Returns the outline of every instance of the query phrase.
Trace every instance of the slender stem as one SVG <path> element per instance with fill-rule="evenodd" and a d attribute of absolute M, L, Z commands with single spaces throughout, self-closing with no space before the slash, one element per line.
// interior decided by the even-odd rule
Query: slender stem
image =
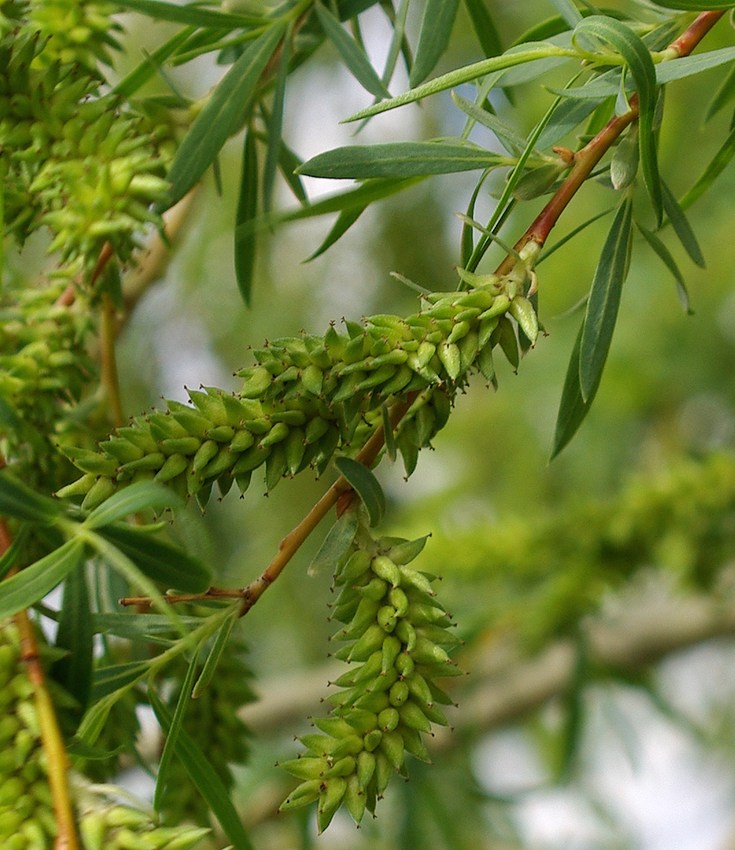
<path fill-rule="evenodd" d="M 54 850 L 80 850 L 75 821 L 73 804 L 68 780 L 69 772 L 69 762 L 65 744 L 58 722 L 53 702 L 48 690 L 40 657 L 38 642 L 31 622 L 25 610 L 15 615 L 14 619 L 19 633 L 21 648 L 21 661 L 26 667 L 28 678 L 33 688 L 36 710 L 38 715 L 42 745 L 46 757 L 48 778 L 57 829 Z M 12 542 L 11 534 L 4 519 L 0 518 L 0 556 L 7 552 Z M 14 567 L 10 572 L 11 576 L 17 571 Z"/>
<path fill-rule="evenodd" d="M 637 94 L 630 98 L 630 108 L 626 113 L 613 117 L 600 132 L 574 155 L 574 163 L 569 173 L 551 199 L 514 246 L 515 251 L 519 252 L 531 240 L 542 247 L 564 210 L 600 160 L 625 129 L 638 118 L 639 108 Z M 721 10 L 701 13 L 690 26 L 664 52 L 674 58 L 689 55 L 719 19 L 725 14 Z M 507 274 L 515 266 L 515 259 L 509 254 L 496 269 L 496 274 Z"/>

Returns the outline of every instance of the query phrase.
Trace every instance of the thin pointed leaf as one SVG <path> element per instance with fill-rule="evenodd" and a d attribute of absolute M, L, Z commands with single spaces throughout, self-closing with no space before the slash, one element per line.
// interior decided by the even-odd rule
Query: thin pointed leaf
<path fill-rule="evenodd" d="M 10 545 L 0 557 L 0 581 L 4 579 L 5 575 L 15 566 L 19 555 L 22 551 L 27 539 L 30 530 L 30 526 L 24 525 L 18 531 L 15 535 Z"/>
<path fill-rule="evenodd" d="M 242 225 L 255 220 L 257 216 L 259 180 L 256 144 L 254 134 L 249 130 L 245 133 L 242 163 L 241 183 L 237 208 L 234 241 L 234 262 L 236 279 L 241 296 L 246 305 L 250 306 L 256 254 L 256 239 L 254 231 L 245 229 Z"/>
<path fill-rule="evenodd" d="M 175 752 L 177 740 L 182 727 L 186 709 L 192 697 L 192 688 L 198 664 L 199 647 L 192 654 L 192 658 L 187 669 L 170 723 L 166 731 L 163 749 L 160 757 L 154 794 L 153 805 L 156 810 L 160 810 L 165 789 L 169 781 L 169 775 Z"/>
<path fill-rule="evenodd" d="M 203 562 L 170 543 L 133 526 L 122 523 L 113 523 L 99 529 L 97 533 L 112 544 L 132 561 L 143 575 L 167 589 L 174 588 L 186 592 L 197 593 L 208 589 L 211 579 L 210 570 Z"/>
<path fill-rule="evenodd" d="M 580 344 L 580 390 L 584 401 L 589 403 L 598 386 L 607 357 L 617 317 L 622 289 L 628 267 L 632 230 L 632 200 L 626 199 L 617 212 L 603 247 L 590 291 Z"/>
<path fill-rule="evenodd" d="M 688 208 L 703 194 L 707 191 L 714 181 L 735 156 L 735 128 L 733 128 L 723 144 L 709 163 L 700 177 L 679 202 L 681 210 Z"/>
<path fill-rule="evenodd" d="M 371 470 L 361 463 L 351 458 L 345 456 L 336 458 L 335 465 L 340 473 L 355 491 L 365 506 L 368 514 L 371 526 L 378 525 L 385 512 L 385 497 L 381 487 Z"/>
<path fill-rule="evenodd" d="M 196 27 L 191 26 L 182 29 L 151 53 L 146 55 L 144 61 L 131 71 L 113 88 L 113 92 L 122 98 L 128 98 L 141 88 L 147 81 L 159 73 L 164 62 L 176 53 L 179 49 L 189 38 L 196 31 Z"/>
<path fill-rule="evenodd" d="M 689 298 L 684 278 L 674 258 L 665 245 L 657 236 L 638 222 L 636 222 L 639 230 L 649 245 L 664 264 L 668 268 L 675 280 L 679 299 L 684 309 L 687 313 L 691 313 Z"/>
<path fill-rule="evenodd" d="M 146 15 L 157 20 L 163 20 L 185 24 L 192 24 L 199 27 L 230 29 L 260 26 L 268 22 L 266 18 L 259 16 L 231 14 L 205 9 L 192 4 L 181 5 L 160 0 L 116 0 L 116 6 Z"/>
<path fill-rule="evenodd" d="M 497 30 L 483 0 L 463 0 L 474 29 L 475 34 L 486 57 L 493 57 L 499 55 L 502 51 L 502 44 Z"/>
<path fill-rule="evenodd" d="M 579 233 L 597 220 L 611 213 L 615 208 L 611 207 L 594 215 L 578 226 L 541 253 L 536 263 L 536 267 Z M 586 303 L 587 296 L 583 299 Z"/>
<path fill-rule="evenodd" d="M 491 130 L 498 140 L 511 155 L 518 156 L 526 144 L 525 139 L 513 129 L 495 115 L 482 108 L 478 105 L 466 99 L 455 92 L 451 92 L 451 96 L 456 105 L 474 122 L 478 123 Z"/>
<path fill-rule="evenodd" d="M 167 206 L 172 206 L 192 188 L 215 159 L 227 139 L 235 129 L 253 95 L 260 78 L 283 35 L 284 27 L 275 24 L 247 48 L 222 79 L 179 146 L 167 178 L 171 184 Z"/>
<path fill-rule="evenodd" d="M 286 85 L 291 54 L 291 27 L 284 36 L 281 53 L 276 74 L 271 110 L 268 121 L 267 146 L 262 180 L 263 208 L 266 212 L 271 209 L 275 179 L 281 157 L 282 133 Z"/>
<path fill-rule="evenodd" d="M 414 60 L 409 79 L 409 86 L 414 87 L 425 80 L 434 68 L 440 58 L 444 54 L 450 38 L 459 5 L 459 0 L 427 0 L 424 9 L 418 43 Z"/>
<path fill-rule="evenodd" d="M 651 0 L 654 4 L 665 8 L 683 10 L 702 12 L 710 10 L 729 9 L 733 7 L 731 0 Z"/>
<path fill-rule="evenodd" d="M 666 83 L 685 78 L 722 65 L 735 61 L 735 47 L 728 47 L 719 49 L 660 63 L 656 68 L 658 83 Z"/>
<path fill-rule="evenodd" d="M 67 577 L 71 572 L 82 564 L 85 554 L 85 543 L 78 538 L 72 538 L 57 549 L 23 570 L 3 581 L 0 597 L 0 620 L 7 618 L 37 603 Z"/>
<path fill-rule="evenodd" d="M 148 673 L 150 669 L 150 661 L 133 661 L 104 667 L 96 671 L 93 676 L 90 701 L 93 705 L 119 691 L 126 690 L 134 684 L 143 679 Z M 80 727 L 79 735 L 87 740 L 83 734 Z"/>
<path fill-rule="evenodd" d="M 69 693 L 73 695 L 81 714 L 86 708 L 90 695 L 92 676 L 94 643 L 93 639 L 89 592 L 83 563 L 81 563 L 67 575 L 64 585 L 61 610 L 55 642 L 55 647 L 65 652 L 65 656 L 52 664 L 52 676 Z"/>
<path fill-rule="evenodd" d="M 254 850 L 243 826 L 240 818 L 231 801 L 230 794 L 204 753 L 184 729 L 180 729 L 175 749 L 190 778 L 201 794 L 216 817 L 223 831 L 234 850 Z M 149 693 L 154 712 L 165 733 L 173 722 L 170 711 L 152 689 Z"/>
<path fill-rule="evenodd" d="M 563 20 L 573 29 L 584 18 L 571 0 L 552 0 L 553 4 L 557 7 Z"/>
<path fill-rule="evenodd" d="M 388 405 L 384 404 L 381 407 L 382 415 L 384 442 L 386 453 L 391 462 L 395 462 L 397 455 L 397 450 L 394 431 L 390 419 Z"/>
<path fill-rule="evenodd" d="M 161 484 L 151 481 L 141 481 L 133 484 L 114 494 L 97 507 L 88 515 L 83 524 L 86 528 L 95 529 L 112 523 L 145 510 L 159 511 L 183 504 L 182 500 L 174 493 Z"/>
<path fill-rule="evenodd" d="M 485 76 L 491 73 L 553 57 L 564 58 L 573 58 L 577 54 L 573 50 L 546 43 L 524 44 L 520 49 L 512 48 L 502 55 L 488 58 L 440 76 L 418 86 L 396 97 L 372 105 L 345 119 L 343 123 L 361 120 L 420 100 L 426 97 Z"/>
<path fill-rule="evenodd" d="M 212 647 L 206 659 L 201 672 L 191 691 L 192 699 L 197 699 L 210 684 L 223 653 L 226 647 L 233 628 L 238 619 L 239 612 L 235 607 L 231 615 L 227 618 L 218 632 Z"/>
<path fill-rule="evenodd" d="M 608 44 L 623 58 L 633 77 L 638 95 L 639 109 L 641 170 L 654 210 L 657 223 L 661 223 L 663 216 L 663 201 L 661 183 L 658 169 L 654 123 L 657 98 L 656 70 L 650 52 L 642 40 L 627 26 L 621 22 L 605 16 L 594 15 L 582 20 L 574 30 L 575 43 L 579 43 L 580 38 L 590 37 Z"/>
<path fill-rule="evenodd" d="M 334 571 L 335 567 L 351 547 L 358 529 L 357 511 L 351 510 L 343 513 L 336 521 L 327 534 L 318 551 L 312 560 L 307 571 L 311 577 L 327 569 Z"/>
<path fill-rule="evenodd" d="M 711 101 L 705 113 L 705 121 L 708 121 L 735 98 L 735 67 L 734 65 L 720 84 Z"/>
<path fill-rule="evenodd" d="M 179 630 L 174 628 L 170 618 L 157 614 L 153 614 L 113 612 L 114 613 L 94 613 L 91 618 L 93 633 L 114 635 L 132 640 L 147 640 L 158 638 L 178 636 Z M 197 617 L 181 617 L 181 623 L 186 627 L 192 629 L 201 624 L 201 619 Z"/>
<path fill-rule="evenodd" d="M 347 231 L 360 217 L 366 208 L 364 206 L 342 211 L 325 238 L 315 251 L 307 257 L 306 262 L 310 262 L 322 254 L 340 239 Z"/>
<path fill-rule="evenodd" d="M 300 178 L 296 173 L 297 168 L 302 164 L 302 160 L 281 140 L 278 165 L 284 178 L 295 197 L 303 205 L 308 205 L 309 201 L 307 193 Z"/>
<path fill-rule="evenodd" d="M 1 470 L 0 475 L 0 515 L 42 524 L 50 524 L 62 513 L 63 509 L 62 503 L 38 493 L 5 470 Z"/>
<path fill-rule="evenodd" d="M 509 164 L 507 158 L 469 143 L 463 144 L 435 142 L 399 142 L 360 146 L 352 146 L 337 148 L 320 154 L 309 160 L 299 169 L 299 173 L 310 176 L 337 179 L 400 178 L 461 172 Z"/>
<path fill-rule="evenodd" d="M 587 402 L 583 398 L 580 387 L 580 345 L 584 324 L 581 325 L 569 362 L 556 422 L 555 432 L 550 460 L 556 457 L 571 440 L 588 413 L 596 393 L 597 387 L 588 393 Z"/>
<path fill-rule="evenodd" d="M 693 262 L 700 267 L 704 267 L 705 263 L 704 257 L 695 235 L 681 206 L 667 185 L 663 183 L 663 201 L 665 210 L 670 222 L 682 245 Z"/>
<path fill-rule="evenodd" d="M 380 77 L 371 64 L 363 49 L 347 32 L 334 15 L 318 1 L 314 7 L 320 23 L 326 35 L 339 53 L 347 68 L 356 80 L 371 94 L 379 98 L 390 97 L 389 93 Z"/>

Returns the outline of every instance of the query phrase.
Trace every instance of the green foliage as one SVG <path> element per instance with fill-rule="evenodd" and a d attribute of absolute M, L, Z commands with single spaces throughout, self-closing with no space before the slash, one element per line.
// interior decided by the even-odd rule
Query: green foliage
<path fill-rule="evenodd" d="M 614 209 L 589 285 L 575 280 L 585 311 L 564 380 L 552 455 L 568 445 L 603 389 L 629 273 L 642 243 L 666 266 L 689 310 L 681 253 L 700 269 L 706 260 L 686 210 L 722 176 L 735 151 L 733 132 L 718 117 L 733 99 L 732 45 L 690 54 L 732 3 L 631 2 L 619 13 L 556 0 L 556 17 L 536 20 L 508 46 L 491 4 L 477 1 L 412 4 L 360 0 L 182 4 L 151 0 L 0 2 L 0 215 L 5 233 L 0 274 L 0 512 L 0 621 L 33 608 L 58 621 L 55 655 L 46 672 L 74 698 L 55 697 L 70 752 L 88 775 L 105 778 L 138 749 L 117 747 L 115 731 L 136 732 L 136 707 L 148 702 L 167 738 L 160 753 L 155 805 L 172 824 L 189 818 L 209 827 L 212 814 L 234 848 L 253 846 L 233 801 L 233 765 L 249 757 L 237 708 L 253 700 L 244 650 L 233 630 L 335 504 L 340 517 L 313 558 L 310 573 L 334 572 L 337 657 L 351 666 L 334 681 L 330 715 L 313 721 L 319 732 L 300 736 L 306 752 L 281 764 L 301 782 L 280 807 L 284 811 L 315 803 L 320 833 L 343 807 L 357 824 L 374 811 L 395 773 L 407 776 L 406 757 L 428 762 L 434 727 L 448 724 L 441 706 L 454 701 L 435 681 L 460 672 L 448 653 L 461 643 L 435 594 L 434 577 L 410 566 L 427 541 L 374 535 L 394 505 L 376 467 L 400 454 L 407 477 L 415 471 L 421 450 L 433 447 L 475 375 L 496 388 L 508 364 L 514 372 L 545 330 L 547 289 L 538 269 L 558 248 L 568 258 Z M 266 290 L 260 252 L 269 229 L 334 213 L 336 220 L 308 259 L 334 249 L 370 207 L 450 174 L 464 193 L 456 278 L 439 269 L 444 285 L 394 275 L 420 293 L 419 307 L 382 306 L 316 333 L 267 334 L 235 392 L 207 385 L 126 421 L 114 362 L 119 327 L 137 311 L 160 269 L 138 247 L 155 232 L 168 241 L 175 210 L 212 171 L 229 199 L 230 139 L 242 133 L 242 155 L 233 219 L 234 281 L 243 303 L 280 310 L 279 289 Z M 644 562 L 665 563 L 698 588 L 714 593 L 733 541 L 714 524 L 732 512 L 732 460 L 720 457 L 678 470 L 657 489 L 636 487 L 610 506 L 587 505 L 545 522 L 506 523 L 487 543 L 481 530 L 438 547 L 440 563 L 457 562 L 489 601 L 467 633 L 505 632 L 533 651 L 578 632 L 608 590 L 632 579 Z M 184 500 L 205 508 L 215 487 L 223 499 L 235 485 L 242 496 L 261 467 L 267 493 L 306 469 L 337 480 L 282 542 L 269 566 L 246 587 L 213 587 L 224 571 L 198 556 Z M 324 52 L 374 100 L 344 121 L 361 123 L 452 90 L 452 133 L 338 146 L 303 160 L 286 135 L 295 116 L 319 110 L 318 96 L 295 103 L 293 76 Z M 704 165 L 681 196 L 663 142 L 679 83 L 707 72 L 721 75 L 707 111 L 709 148 Z M 204 838 L 205 830 L 155 826 L 148 815 L 100 801 L 85 787 L 76 814 L 83 847 L 187 847 Z M 190 96 L 173 71 L 205 56 L 222 73 L 209 91 Z M 591 206 L 553 248 L 544 248 L 566 207 L 595 182 Z M 570 699 L 566 767 L 577 745 L 587 664 L 580 663 Z M 136 65 L 120 21 L 151 28 L 155 44 Z M 363 29 L 378 20 L 390 29 L 383 68 L 374 65 Z M 468 25 L 482 55 L 432 79 L 435 67 L 453 62 Z M 2 624 L 0 674 L 18 664 L 17 639 Z M 311 200 L 311 177 L 356 181 L 337 193 Z M 514 438 L 498 433 L 487 442 L 509 453 L 503 462 L 525 468 Z M 2 734 L 18 750 L 14 718 L 30 712 L 13 704 Z M 437 821 L 447 845 L 464 841 L 464 831 Z M 410 89 L 390 94 L 401 59 Z M 46 256 L 36 280 L 30 281 L 36 241 Z M 58 812 L 40 796 L 42 832 Z M 3 835 L 20 829 L 13 811 L 2 811 Z M 421 831 L 406 822 L 402 837 L 413 847 Z M 48 749 L 33 732 L 27 753 Z M 676 156 L 695 144 L 683 131 Z M 550 106 L 536 103 L 544 88 L 552 92 Z M 281 203 L 281 188 L 295 198 L 293 208 Z M 308 617 L 301 600 L 288 617 Z M 202 603 L 179 614 L 177 603 Z M 62 584 L 61 603 L 47 599 Z M 131 286 L 135 262 L 142 284 Z"/>

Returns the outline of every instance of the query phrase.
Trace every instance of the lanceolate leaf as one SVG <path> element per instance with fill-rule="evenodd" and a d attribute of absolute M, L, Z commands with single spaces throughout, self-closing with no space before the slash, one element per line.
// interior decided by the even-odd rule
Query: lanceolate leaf
<path fill-rule="evenodd" d="M 349 457 L 339 457 L 334 461 L 337 469 L 355 491 L 362 501 L 368 513 L 371 527 L 376 525 L 380 522 L 385 511 L 385 497 L 381 487 L 374 475 L 366 466 Z"/>
<path fill-rule="evenodd" d="M 708 190 L 714 181 L 729 163 L 735 154 L 735 128 L 733 128 L 723 144 L 694 185 L 684 196 L 679 203 L 680 209 L 686 209 Z"/>
<path fill-rule="evenodd" d="M 590 292 L 580 341 L 579 364 L 580 392 L 584 401 L 589 404 L 598 387 L 609 349 L 617 317 L 622 288 L 627 272 L 630 251 L 632 228 L 632 199 L 626 199 L 618 210 L 603 247 Z"/>
<path fill-rule="evenodd" d="M 561 15 L 566 22 L 571 27 L 575 27 L 582 19 L 582 15 L 571 0 L 553 0 L 554 5 L 558 8 Z"/>
<path fill-rule="evenodd" d="M 68 576 L 64 584 L 63 601 L 55 643 L 56 647 L 65 651 L 66 655 L 52 665 L 52 675 L 69 693 L 73 694 L 81 713 L 86 707 L 90 693 L 93 661 L 93 636 L 89 594 L 84 564 L 80 563 Z"/>
<path fill-rule="evenodd" d="M 358 82 L 370 93 L 379 98 L 390 97 L 389 93 L 361 46 L 350 36 L 337 19 L 318 1 L 314 7 L 320 23 L 325 33 L 340 54 L 346 66 Z"/>
<path fill-rule="evenodd" d="M 219 630 L 203 666 L 201 673 L 194 684 L 191 693 L 193 699 L 197 699 L 210 684 L 223 653 L 228 643 L 229 637 L 238 618 L 239 611 L 234 607 L 232 613 L 225 621 Z"/>
<path fill-rule="evenodd" d="M 694 263 L 700 267 L 704 267 L 705 261 L 696 237 L 681 206 L 667 185 L 663 183 L 663 200 L 666 213 L 682 245 Z"/>
<path fill-rule="evenodd" d="M 198 664 L 198 651 L 194 651 L 185 676 L 182 682 L 180 691 L 173 715 L 166 731 L 164 745 L 159 762 L 158 770 L 153 802 L 154 808 L 160 809 L 165 788 L 169 780 L 170 767 L 173 761 L 179 734 L 181 730 L 185 713 L 191 697 L 192 688 Z"/>
<path fill-rule="evenodd" d="M 654 133 L 654 116 L 656 105 L 656 70 L 649 52 L 645 44 L 631 29 L 621 22 L 604 16 L 595 15 L 586 18 L 578 24 L 574 32 L 576 43 L 587 36 L 610 45 L 623 58 L 633 77 L 638 95 L 639 107 L 641 169 L 653 206 L 657 222 L 660 223 L 663 217 L 663 205 L 661 183 L 658 170 L 656 147 L 656 137 Z"/>
<path fill-rule="evenodd" d="M 0 471 L 0 515 L 2 515 L 44 524 L 51 523 L 62 512 L 63 508 L 61 503 L 38 493 L 6 471 Z"/>
<path fill-rule="evenodd" d="M 485 0 L 465 0 L 465 5 L 478 40 L 486 57 L 496 56 L 502 52 L 502 44 L 496 28 L 486 6 Z"/>
<path fill-rule="evenodd" d="M 242 162 L 241 182 L 236 215 L 236 222 L 234 242 L 234 263 L 237 283 L 242 298 L 246 305 L 250 305 L 256 253 L 256 240 L 254 231 L 241 227 L 241 225 L 254 221 L 257 215 L 259 182 L 258 175 L 257 149 L 254 135 L 249 129 L 245 135 Z"/>
<path fill-rule="evenodd" d="M 581 325 L 570 359 L 568 366 L 557 418 L 551 457 L 552 460 L 570 441 L 586 416 L 591 406 L 597 387 L 588 394 L 587 402 L 583 398 L 580 387 L 580 344 L 584 325 Z"/>
<path fill-rule="evenodd" d="M 142 481 L 133 484 L 117 492 L 93 510 L 87 517 L 83 524 L 88 528 L 94 529 L 123 519 L 144 510 L 151 510 L 160 511 L 170 507 L 182 504 L 181 499 L 170 490 L 162 485 L 152 481 Z"/>
<path fill-rule="evenodd" d="M 684 278 L 675 260 L 664 243 L 658 237 L 658 236 L 637 222 L 638 228 L 646 241 L 669 270 L 673 276 L 676 282 L 679 299 L 684 309 L 689 313 L 691 312 L 688 293 Z"/>
<path fill-rule="evenodd" d="M 132 526 L 121 523 L 114 523 L 98 529 L 97 533 L 110 542 L 130 559 L 145 576 L 161 585 L 166 589 L 173 588 L 186 592 L 198 593 L 207 590 L 212 576 L 207 566 L 197 559 L 175 546 L 147 532 L 139 530 Z"/>
<path fill-rule="evenodd" d="M 735 61 L 735 47 L 729 47 L 694 55 L 682 57 L 677 59 L 661 63 L 656 67 L 658 83 L 666 83 L 691 76 L 715 67 Z"/>
<path fill-rule="evenodd" d="M 453 91 L 452 98 L 455 103 L 472 121 L 481 124 L 491 130 L 502 145 L 512 156 L 517 156 L 524 150 L 526 143 L 525 139 L 512 128 L 495 115 L 477 104 L 470 101 Z"/>
<path fill-rule="evenodd" d="M 717 89 L 706 111 L 705 120 L 710 119 L 735 98 L 735 67 L 733 67 Z"/>
<path fill-rule="evenodd" d="M 163 20 L 186 24 L 193 24 L 200 27 L 215 27 L 224 29 L 245 28 L 262 25 L 268 20 L 260 16 L 229 14 L 197 7 L 194 3 L 182 5 L 175 3 L 163 2 L 163 0 L 116 0 L 116 6 L 140 13 L 158 20 Z"/>
<path fill-rule="evenodd" d="M 271 209 L 274 184 L 281 154 L 283 120 L 286 86 L 291 55 L 292 28 L 284 36 L 276 77 L 271 111 L 267 123 L 267 147 L 262 182 L 263 208 L 266 212 Z"/>
<path fill-rule="evenodd" d="M 180 729 L 176 739 L 175 750 L 192 781 L 204 798 L 219 822 L 234 850 L 253 850 L 252 845 L 245 831 L 240 818 L 232 804 L 229 792 L 201 749 L 185 730 Z M 168 731 L 172 722 L 171 712 L 163 703 L 154 691 L 150 689 L 149 693 L 153 709 L 164 732 Z"/>
<path fill-rule="evenodd" d="M 215 159 L 227 139 L 234 130 L 254 92 L 260 77 L 283 35 L 284 27 L 279 25 L 270 28 L 247 48 L 223 78 L 196 119 L 179 147 L 168 175 L 171 188 L 167 206 L 172 206 L 192 188 Z"/>
<path fill-rule="evenodd" d="M 13 615 L 20 611 L 33 605 L 39 601 L 83 562 L 85 550 L 84 542 L 77 538 L 73 538 L 43 558 L 3 582 L 0 597 L 0 620 Z"/>
<path fill-rule="evenodd" d="M 577 56 L 574 50 L 546 43 L 524 44 L 521 49 L 514 48 L 500 56 L 492 57 L 445 74 L 416 87 L 398 96 L 370 106 L 347 118 L 345 122 L 360 120 L 422 99 L 426 97 L 487 75 L 494 72 L 552 57 L 562 57 L 571 58 Z"/>
<path fill-rule="evenodd" d="M 456 16 L 460 0 L 428 0 L 425 4 L 417 49 L 413 66 L 410 73 L 409 86 L 414 87 L 423 81 L 429 75 L 444 52 L 448 43 Z"/>
<path fill-rule="evenodd" d="M 654 4 L 665 8 L 703 12 L 709 10 L 729 9 L 735 7 L 735 3 L 730 0 L 651 0 Z"/>
<path fill-rule="evenodd" d="M 401 178 L 437 174 L 453 173 L 509 164 L 507 158 L 469 143 L 464 144 L 433 142 L 398 142 L 363 146 L 352 146 L 334 149 L 318 155 L 300 166 L 299 173 L 315 177 L 342 179 L 389 178 Z"/>
<path fill-rule="evenodd" d="M 336 521 L 328 533 L 318 551 L 314 557 L 308 569 L 309 575 L 314 575 L 326 569 L 333 570 L 338 563 L 351 547 L 358 529 L 358 522 L 357 511 L 350 510 L 345 512 Z"/>
<path fill-rule="evenodd" d="M 359 207 L 342 211 L 327 235 L 317 249 L 308 256 L 307 261 L 311 261 L 322 254 L 344 235 L 351 226 L 360 218 L 366 207 Z"/>

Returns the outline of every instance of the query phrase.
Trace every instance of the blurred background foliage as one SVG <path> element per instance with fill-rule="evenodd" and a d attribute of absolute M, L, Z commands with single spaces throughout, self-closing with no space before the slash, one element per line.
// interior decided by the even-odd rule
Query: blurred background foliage
<path fill-rule="evenodd" d="M 722 637 L 660 663 L 658 654 L 629 670 L 590 663 L 579 624 L 608 606 L 641 609 L 644 621 L 667 615 L 658 602 L 690 593 L 697 577 L 712 594 L 712 575 L 723 576 L 734 549 L 735 311 L 732 235 L 733 167 L 689 210 L 706 259 L 707 269 L 695 268 L 671 238 L 666 243 L 685 270 L 693 315 L 684 314 L 672 279 L 641 238 L 637 238 L 610 358 L 595 405 L 577 437 L 551 464 L 548 460 L 566 365 L 582 314 L 573 310 L 589 284 L 610 219 L 601 219 L 539 267 L 540 316 L 546 330 L 515 375 L 501 364 L 497 393 L 477 378 L 407 484 L 400 463 L 378 473 L 391 501 L 386 532 L 409 536 L 434 531 L 420 567 L 442 574 L 446 599 L 468 643 L 464 665 L 471 675 L 458 688 L 457 729 L 431 769 L 412 763 L 410 783 L 398 786 L 379 810 L 379 819 L 356 830 L 345 820 L 316 841 L 311 813 L 273 817 L 287 784 L 272 763 L 291 754 L 291 737 L 309 726 L 301 705 L 327 687 L 329 575 L 307 576 L 307 565 L 320 541 L 311 541 L 241 627 L 264 706 L 292 705 L 283 715 L 249 714 L 258 737 L 248 767 L 238 770 L 237 798 L 258 848 L 323 847 L 420 848 L 667 848 L 724 850 L 735 794 L 731 768 L 733 715 L 732 639 Z M 432 290 L 454 287 L 462 211 L 473 185 L 465 174 L 434 179 L 369 209 L 351 231 L 324 255 L 305 263 L 329 229 L 325 219 L 262 231 L 253 306 L 245 309 L 235 286 L 230 231 L 236 202 L 240 139 L 234 139 L 221 157 L 222 196 L 209 178 L 199 190 L 179 247 L 162 281 L 147 293 L 121 338 L 119 358 L 125 410 L 133 415 L 166 398 L 184 398 L 183 384 L 238 387 L 231 373 L 248 360 L 248 345 L 303 329 L 320 333 L 333 318 L 415 310 L 416 296 L 388 275 L 395 270 Z M 195 507 L 181 532 L 190 546 L 218 565 L 218 583 L 243 584 L 261 572 L 282 538 L 323 490 L 324 483 L 300 478 L 264 497 L 255 485 L 242 501 L 234 493 L 199 516 Z M 514 664 L 520 669 L 564 637 L 575 647 L 572 685 L 523 715 L 483 726 L 479 715 L 463 719 L 463 704 L 491 673 L 483 666 L 511 636 Z M 327 49 L 319 61 L 298 72 L 287 95 L 285 139 L 304 158 L 351 140 L 353 131 L 336 123 L 365 102 Z M 691 186 L 713 154 L 727 115 L 705 128 L 702 113 L 718 77 L 713 71 L 671 85 L 661 137 L 662 172 L 678 196 Z M 372 121 L 361 135 L 366 140 L 424 138 L 456 132 L 463 118 L 445 94 Z M 491 6 L 505 44 L 555 9 L 547 0 L 493 0 Z M 605 187 L 589 185 L 580 192 L 558 226 L 557 239 L 610 203 Z M 541 85 L 516 86 L 512 114 L 524 133 L 552 99 Z M 439 72 L 480 57 L 471 31 L 461 17 Z M 130 17 L 127 39 L 133 50 L 158 42 L 166 27 Z M 205 91 L 216 73 L 204 63 L 174 81 L 193 95 Z M 369 51 L 379 56 L 386 39 L 381 17 L 374 9 L 364 16 Z M 505 232 L 517 237 L 534 214 L 525 208 Z M 707 40 L 707 49 L 727 44 L 726 20 Z M 676 799 L 689 785 L 702 791 L 702 806 Z M 334 188 L 316 180 L 307 182 L 314 195 Z"/>

